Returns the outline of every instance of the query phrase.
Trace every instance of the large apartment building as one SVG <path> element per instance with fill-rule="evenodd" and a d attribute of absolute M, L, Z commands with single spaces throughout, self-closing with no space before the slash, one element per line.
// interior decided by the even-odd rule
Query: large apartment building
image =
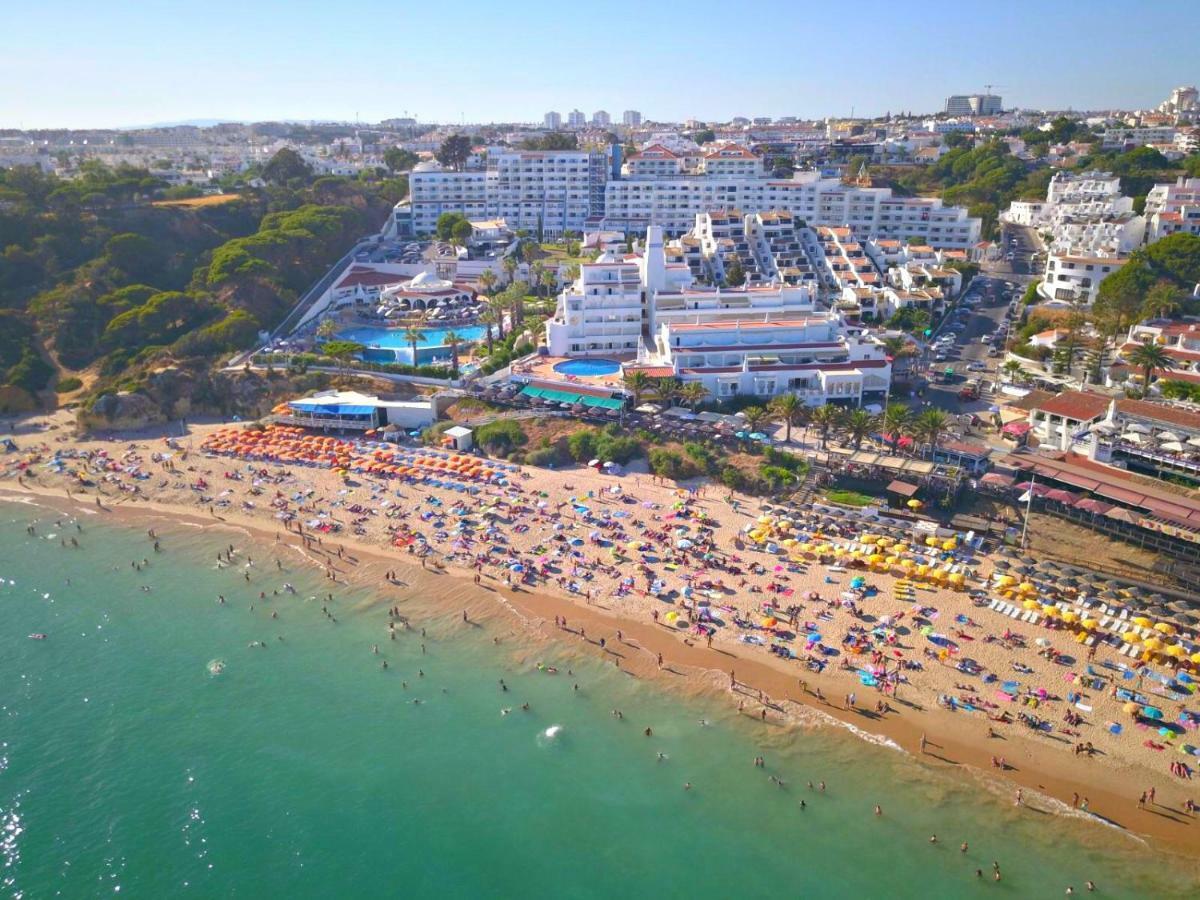
<path fill-rule="evenodd" d="M 671 235 L 682 235 L 692 229 L 698 214 L 735 208 L 746 214 L 783 212 L 808 225 L 849 225 L 866 237 L 904 240 L 915 237 L 936 248 L 968 249 L 980 240 L 980 221 L 958 207 L 945 207 L 939 199 L 894 197 L 890 189 L 849 185 L 816 172 L 801 172 L 786 180 L 774 179 L 764 170 L 762 159 L 742 146 L 727 144 L 703 151 L 658 144 L 633 155 L 615 176 L 612 150 L 529 151 L 489 148 L 483 168 L 454 172 L 432 163 L 419 164 L 410 176 L 411 199 L 397 209 L 396 225 L 399 233 L 431 234 L 438 216 L 447 210 L 481 218 L 505 218 L 511 227 L 556 237 L 566 230 L 583 231 L 585 226 L 638 234 L 655 224 Z"/>
<path fill-rule="evenodd" d="M 410 175 L 410 198 L 404 210 L 411 214 L 411 232 L 420 235 L 434 232 L 438 217 L 445 212 L 457 212 L 472 218 L 504 218 L 511 228 L 543 233 L 548 238 L 560 237 L 564 231 L 582 232 L 589 218 L 603 215 L 604 206 L 603 186 L 609 176 L 610 158 L 607 152 L 583 150 L 571 151 L 523 151 L 492 148 L 488 150 L 483 168 L 463 171 L 449 171 L 433 163 L 420 163 Z"/>
<path fill-rule="evenodd" d="M 763 211 L 784 211 L 809 225 L 850 225 L 860 234 L 904 240 L 915 236 L 935 247 L 966 249 L 980 241 L 980 219 L 968 216 L 964 208 L 944 206 L 939 199 L 895 197 L 890 189 L 849 185 L 836 178 L 823 178 L 818 172 L 799 172 L 786 181 L 759 174 L 717 174 L 706 171 L 693 174 L 638 173 L 607 182 L 605 189 L 605 227 L 636 233 L 651 225 L 661 226 L 668 234 L 681 235 L 693 226 L 696 214 L 714 210 L 739 209 L 747 213 Z M 661 155 L 654 163 L 674 170 L 677 164 Z"/>

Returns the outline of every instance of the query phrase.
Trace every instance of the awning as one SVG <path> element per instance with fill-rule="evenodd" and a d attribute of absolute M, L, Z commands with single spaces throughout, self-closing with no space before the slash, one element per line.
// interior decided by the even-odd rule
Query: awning
<path fill-rule="evenodd" d="M 1028 433 L 1031 429 L 1030 423 L 1026 420 L 1016 420 L 1003 426 L 1002 432 L 1009 435 L 1020 436 Z"/>
<path fill-rule="evenodd" d="M 980 479 L 980 483 L 998 487 L 1012 487 L 1015 479 L 997 472 L 990 472 L 983 475 Z"/>
<path fill-rule="evenodd" d="M 559 403 L 577 404 L 581 403 L 585 406 L 608 409 L 620 409 L 623 405 L 622 401 L 616 398 L 608 397 L 607 398 L 548 388 L 542 388 L 526 385 L 520 393 L 533 398 L 537 398 Z"/>
<path fill-rule="evenodd" d="M 288 404 L 291 409 L 302 412 L 313 414 L 321 414 L 334 416 L 371 415 L 375 413 L 376 408 L 372 406 L 344 404 L 327 404 L 296 402 L 292 402 Z"/>
<path fill-rule="evenodd" d="M 893 493 L 905 497 L 911 497 L 917 493 L 919 489 L 918 485 L 905 482 L 897 479 L 889 483 L 886 489 L 888 493 Z"/>
<path fill-rule="evenodd" d="M 619 398 L 605 398 L 582 395 L 582 401 L 585 406 L 616 410 L 622 409 L 623 404 Z"/>

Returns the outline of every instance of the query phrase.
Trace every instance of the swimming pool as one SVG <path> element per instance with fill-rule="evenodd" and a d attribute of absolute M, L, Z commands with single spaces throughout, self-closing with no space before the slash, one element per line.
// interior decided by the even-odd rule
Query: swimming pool
<path fill-rule="evenodd" d="M 553 367 L 557 373 L 582 377 L 591 376 L 599 376 L 615 374 L 620 368 L 620 364 L 616 361 L 604 359 L 573 359 L 557 363 Z"/>
<path fill-rule="evenodd" d="M 358 342 L 370 347 L 390 349 L 411 349 L 410 342 L 405 338 L 405 328 L 390 328 L 374 326 L 361 326 L 343 330 L 337 333 L 338 339 Z M 452 330 L 459 335 L 463 342 L 472 342 L 484 339 L 485 329 L 483 325 L 465 325 L 453 328 L 424 328 L 417 348 L 445 346 L 445 335 Z"/>
<path fill-rule="evenodd" d="M 400 363 L 420 365 L 447 361 L 452 357 L 444 336 L 452 330 L 458 334 L 464 344 L 483 340 L 485 336 L 485 327 L 481 325 L 464 325 L 457 327 L 424 328 L 417 346 L 417 354 L 414 360 L 411 346 L 405 336 L 405 329 L 374 326 L 361 326 L 338 331 L 337 338 L 364 344 L 367 348 L 360 356 L 365 361 L 379 363 Z M 460 354 L 465 349 L 460 343 Z"/>

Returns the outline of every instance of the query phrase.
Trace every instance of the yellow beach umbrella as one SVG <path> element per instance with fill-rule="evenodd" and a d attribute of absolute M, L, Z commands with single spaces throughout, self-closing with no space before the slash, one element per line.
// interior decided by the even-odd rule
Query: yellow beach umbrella
<path fill-rule="evenodd" d="M 1180 658 L 1187 654 L 1183 645 L 1173 644 L 1165 648 L 1164 653 L 1173 658 Z"/>
<path fill-rule="evenodd" d="M 946 551 L 951 551 L 955 549 L 957 545 L 956 541 L 953 540 L 949 540 L 942 543 L 942 549 Z"/>
<path fill-rule="evenodd" d="M 924 504 L 920 500 L 913 498 L 906 502 L 906 505 L 911 509 L 915 510 L 920 508 Z"/>
<path fill-rule="evenodd" d="M 1137 632 L 1131 630 L 1122 634 L 1122 639 L 1128 643 L 1138 643 L 1141 639 L 1141 635 Z"/>
<path fill-rule="evenodd" d="M 1097 627 L 1099 623 L 1098 620 L 1089 618 L 1082 619 L 1080 624 L 1085 628 L 1089 629 L 1093 629 Z"/>
<path fill-rule="evenodd" d="M 1142 616 L 1138 616 L 1131 620 L 1133 624 L 1147 628 L 1152 626 L 1152 622 L 1149 618 Z"/>
<path fill-rule="evenodd" d="M 1154 630 L 1167 635 L 1173 635 L 1176 630 L 1174 626 L 1165 622 L 1160 622 L 1153 626 Z"/>
<path fill-rule="evenodd" d="M 1036 587 L 1030 582 L 1023 582 L 1018 585 L 1017 590 L 1023 593 L 1032 593 L 1036 592 Z"/>
<path fill-rule="evenodd" d="M 938 546 L 938 541 L 936 537 L 930 536 L 925 539 L 925 543 L 927 546 L 934 547 Z"/>
<path fill-rule="evenodd" d="M 1058 614 L 1058 608 L 1052 604 L 1042 604 L 1041 609 L 1044 615 L 1052 616 Z"/>
<path fill-rule="evenodd" d="M 1152 637 L 1147 639 L 1143 643 L 1143 647 L 1148 650 L 1155 651 L 1160 650 L 1164 643 L 1158 638 Z"/>
<path fill-rule="evenodd" d="M 1022 604 L 1023 608 L 1027 610 L 1034 610 L 1039 608 L 1040 604 L 1036 600 L 1030 599 L 1026 599 Z"/>
<path fill-rule="evenodd" d="M 1072 623 L 1078 620 L 1078 614 L 1071 610 L 1067 610 L 1062 613 L 1062 620 L 1068 623 Z"/>
<path fill-rule="evenodd" d="M 1200 652 L 1196 652 L 1191 654 L 1189 658 L 1191 662 L 1195 663 L 1200 664 Z"/>

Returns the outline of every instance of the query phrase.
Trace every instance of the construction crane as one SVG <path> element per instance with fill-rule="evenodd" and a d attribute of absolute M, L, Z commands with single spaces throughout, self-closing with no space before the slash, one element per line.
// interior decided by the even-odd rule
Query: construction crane
<path fill-rule="evenodd" d="M 994 88 L 1002 88 L 1006 87 L 1005 85 L 995 84 L 985 84 L 985 95 L 991 95 Z"/>

